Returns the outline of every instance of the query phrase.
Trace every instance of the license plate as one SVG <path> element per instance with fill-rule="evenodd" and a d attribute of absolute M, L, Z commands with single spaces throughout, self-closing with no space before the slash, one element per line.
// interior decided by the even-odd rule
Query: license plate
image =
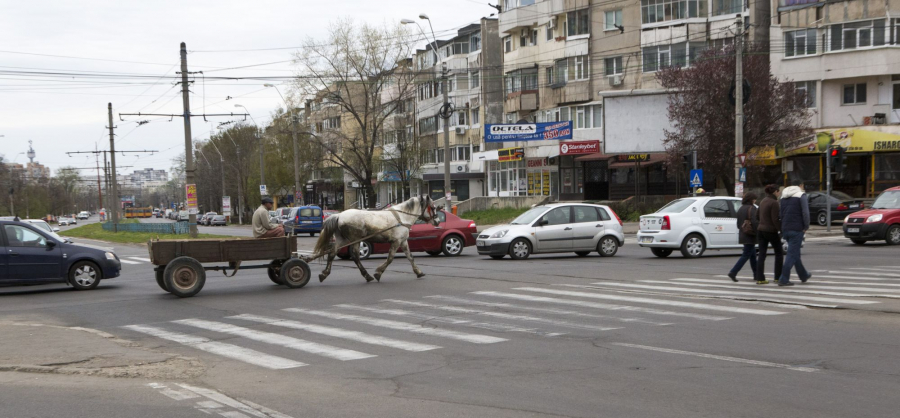
<path fill-rule="evenodd" d="M 479 246 L 485 246 L 485 242 L 483 241 L 477 241 L 476 245 Z"/>
<path fill-rule="evenodd" d="M 848 228 L 848 233 L 858 233 L 860 232 L 860 228 Z"/>
<path fill-rule="evenodd" d="M 643 243 L 652 243 L 653 241 L 653 237 L 642 237 L 640 242 Z"/>

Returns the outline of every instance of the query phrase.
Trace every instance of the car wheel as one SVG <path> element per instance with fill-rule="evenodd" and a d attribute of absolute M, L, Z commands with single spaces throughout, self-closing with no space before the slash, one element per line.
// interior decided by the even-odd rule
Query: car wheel
<path fill-rule="evenodd" d="M 437 256 L 443 253 L 441 252 L 443 251 L 426 251 L 427 254 L 431 256 Z"/>
<path fill-rule="evenodd" d="M 817 221 L 818 225 L 823 226 L 827 226 L 828 222 L 827 221 L 827 216 L 826 212 L 819 212 L 817 216 Z"/>
<path fill-rule="evenodd" d="M 604 257 L 609 257 L 614 256 L 617 252 L 619 246 L 616 238 L 611 236 L 606 236 L 602 238 L 598 244 L 597 250 L 600 255 Z"/>
<path fill-rule="evenodd" d="M 315 236 L 315 232 L 309 232 L 309 236 L 312 237 L 314 237 Z"/>
<path fill-rule="evenodd" d="M 574 253 L 580 257 L 586 257 L 591 252 L 585 251 L 579 251 Z"/>
<path fill-rule="evenodd" d="M 283 284 L 290 288 L 302 288 L 309 282 L 311 275 L 310 270 L 306 262 L 295 258 L 287 261 L 281 266 L 280 278 L 283 282 Z"/>
<path fill-rule="evenodd" d="M 697 234 L 691 234 L 686 237 L 681 246 L 681 253 L 686 258 L 699 258 L 705 251 L 705 241 L 701 235 Z"/>
<path fill-rule="evenodd" d="M 174 258 L 165 268 L 164 277 L 166 286 L 170 293 L 182 298 L 191 297 L 199 293 L 205 283 L 206 275 L 202 265 L 195 259 L 185 256 Z"/>
<path fill-rule="evenodd" d="M 463 252 L 464 244 L 461 238 L 457 235 L 449 235 L 445 237 L 442 243 L 442 251 L 445 256 L 459 256 Z"/>
<path fill-rule="evenodd" d="M 79 261 L 72 266 L 69 271 L 69 282 L 75 290 L 88 290 L 96 288 L 101 278 L 102 274 L 95 263 L 88 261 Z"/>
<path fill-rule="evenodd" d="M 851 239 L 851 242 L 856 245 L 863 245 L 868 241 L 864 240 L 861 240 Z"/>
<path fill-rule="evenodd" d="M 158 267 L 155 271 L 156 282 L 161 289 L 167 292 L 169 292 L 167 288 L 165 287 L 164 274 L 164 268 L 162 267 Z"/>
<path fill-rule="evenodd" d="M 656 257 L 663 258 L 667 257 L 672 254 L 673 250 L 672 249 L 664 248 L 651 248 L 651 250 L 652 254 L 656 256 Z"/>
<path fill-rule="evenodd" d="M 359 243 L 359 256 L 360 260 L 365 260 L 369 258 L 371 254 L 372 250 L 372 245 L 368 242 L 364 241 Z"/>
<path fill-rule="evenodd" d="M 531 245 L 529 241 L 525 239 L 519 238 L 512 242 L 510 246 L 509 253 L 510 257 L 515 260 L 522 260 L 527 259 L 530 255 L 532 250 Z"/>
<path fill-rule="evenodd" d="M 888 228 L 886 235 L 886 242 L 890 245 L 900 245 L 900 225 L 893 225 Z"/>
<path fill-rule="evenodd" d="M 272 261 L 267 269 L 267 274 L 272 282 L 278 285 L 282 285 L 284 284 L 280 277 L 281 267 L 282 267 L 282 263 L 278 261 Z"/>
<path fill-rule="evenodd" d="M 498 260 L 502 259 L 506 256 L 502 255 L 491 255 L 490 257 L 493 259 Z"/>

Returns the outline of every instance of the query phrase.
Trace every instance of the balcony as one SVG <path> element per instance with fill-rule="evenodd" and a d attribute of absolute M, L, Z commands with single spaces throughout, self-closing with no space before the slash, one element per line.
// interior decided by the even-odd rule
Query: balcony
<path fill-rule="evenodd" d="M 524 91 L 516 92 L 507 94 L 507 95 L 504 105 L 504 112 L 510 113 L 520 111 L 532 111 L 538 109 L 538 90 L 526 90 Z"/>

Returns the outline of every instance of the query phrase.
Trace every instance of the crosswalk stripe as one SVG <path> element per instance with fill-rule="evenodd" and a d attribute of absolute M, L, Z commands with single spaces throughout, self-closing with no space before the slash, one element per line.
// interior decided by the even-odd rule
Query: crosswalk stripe
<path fill-rule="evenodd" d="M 653 321 L 641 318 L 624 318 L 605 315 L 591 314 L 575 311 L 561 309 L 536 307 L 511 304 L 505 303 L 487 302 L 470 299 L 449 296 L 437 295 L 425 296 L 425 298 L 430 298 L 443 300 L 449 302 L 479 306 L 513 309 L 524 311 L 544 313 L 599 319 L 627 322 L 641 323 L 661 326 L 666 325 L 671 325 L 671 323 L 665 323 Z"/>
<path fill-rule="evenodd" d="M 881 281 L 887 281 L 896 282 L 900 281 L 900 279 L 887 278 L 867 277 L 850 277 L 842 275 L 828 275 L 816 273 L 813 277 L 817 279 L 820 278 L 836 279 L 849 280 L 858 280 Z M 774 277 L 774 273 L 765 273 L 765 275 L 771 278 Z M 753 277 L 747 277 L 752 278 Z"/>
<path fill-rule="evenodd" d="M 878 271 L 891 272 L 895 272 L 900 271 L 900 267 L 888 268 L 866 268 L 854 267 L 850 267 L 851 270 L 865 270 Z"/>
<path fill-rule="evenodd" d="M 836 281 L 818 280 L 818 276 L 816 276 L 815 284 L 836 284 L 843 285 L 866 286 L 879 286 L 900 287 L 900 283 L 865 283 L 867 282 L 860 283 L 850 282 Z"/>
<path fill-rule="evenodd" d="M 745 297 L 750 297 L 761 300 L 778 301 L 778 299 L 789 299 L 805 301 L 833 303 L 856 304 L 873 304 L 879 302 L 869 301 L 831 298 L 778 294 L 768 294 L 751 291 L 724 291 L 708 289 L 699 289 L 686 287 L 666 286 L 645 285 L 618 283 L 593 283 L 597 286 L 603 286 L 642 289 L 666 291 L 673 291 L 699 293 L 706 293 L 718 295 L 725 295 Z M 674 283 L 665 281 L 645 280 L 641 280 L 645 283 L 664 284 L 696 285 L 699 286 L 721 288 L 725 288 L 729 287 L 725 285 L 718 286 L 714 285 L 710 286 L 690 283 Z M 758 286 L 757 285 L 749 283 L 748 285 Z M 596 289 L 598 287 L 587 287 Z"/>
<path fill-rule="evenodd" d="M 135 260 L 141 261 L 149 263 L 151 262 L 151 259 L 147 258 L 137 257 L 129 256 L 128 258 Z"/>
<path fill-rule="evenodd" d="M 685 317 L 704 320 L 727 320 L 731 317 L 718 316 L 685 312 L 680 312 L 633 306 L 602 303 L 580 300 L 576 300 L 510 293 L 490 291 L 477 291 L 471 293 L 478 295 L 534 302 L 540 302 L 592 308 L 608 310 L 617 310 L 638 312 L 661 315 Z"/>
<path fill-rule="evenodd" d="M 900 298 L 900 294 L 894 294 L 898 290 L 888 289 L 831 286 L 814 287 L 813 284 L 805 285 L 799 289 L 795 286 L 791 288 L 785 288 L 775 285 L 768 287 L 760 286 L 750 282 L 742 282 L 726 284 L 722 284 L 722 280 L 706 279 L 684 278 L 676 278 L 671 281 L 684 282 L 694 282 L 694 286 L 718 287 L 723 288 L 734 288 L 735 286 L 752 287 L 758 291 L 776 293 L 786 293 L 854 297 L 870 297 L 893 298 Z M 873 294 L 857 293 L 835 292 L 829 290 L 838 290 L 889 292 L 886 294 Z M 710 283 L 701 285 L 696 283 Z M 720 276 L 724 278 L 728 276 Z"/>
<path fill-rule="evenodd" d="M 599 331 L 603 331 L 621 329 L 617 327 L 606 327 L 572 323 L 568 322 L 530 316 L 478 310 L 459 307 L 432 304 L 419 302 L 389 299 L 386 299 L 385 302 L 421 307 L 459 313 L 489 316 L 499 318 L 545 323 L 547 324 L 572 328 Z"/>
<path fill-rule="evenodd" d="M 356 331 L 344 330 L 344 329 L 306 323 L 295 321 L 248 314 L 243 314 L 229 317 L 230 318 L 247 320 L 281 327 L 305 331 L 333 337 L 346 339 L 374 345 L 384 346 L 408 351 L 419 352 L 442 348 L 438 346 L 388 338 Z"/>
<path fill-rule="evenodd" d="M 124 328 L 181 344 L 207 352 L 269 369 L 285 369 L 306 366 L 306 364 L 292 360 L 267 354 L 254 350 L 226 343 L 219 342 L 200 337 L 168 331 L 161 328 L 145 325 L 129 325 Z"/>
<path fill-rule="evenodd" d="M 341 320 L 345 320 L 391 329 L 411 332 L 426 335 L 452 339 L 479 344 L 487 344 L 507 341 L 507 339 L 485 335 L 465 333 L 449 330 L 435 328 L 425 327 L 421 325 L 397 321 L 364 317 L 355 315 L 295 308 L 288 308 L 283 311 L 305 314 Z"/>
<path fill-rule="evenodd" d="M 138 264 L 142 264 L 140 262 L 128 260 L 126 259 L 119 259 L 120 263 L 132 265 Z"/>
<path fill-rule="evenodd" d="M 184 319 L 171 322 L 237 336 L 260 342 L 284 347 L 343 361 L 377 357 L 374 355 L 313 342 L 274 333 L 264 332 L 220 322 L 197 319 Z"/>
<path fill-rule="evenodd" d="M 889 273 L 885 272 L 871 272 L 857 271 L 835 270 L 812 270 L 812 272 L 821 272 L 831 274 L 852 274 L 866 276 L 888 277 L 891 278 L 900 278 L 900 274 Z"/>
<path fill-rule="evenodd" d="M 478 322 L 470 320 L 454 318 L 449 318 L 418 313 L 410 311 L 398 309 L 385 309 L 347 304 L 333 305 L 339 308 L 359 310 L 369 312 L 387 315 L 399 316 L 415 318 L 423 321 L 436 322 L 485 329 L 497 332 L 518 332 L 534 334 L 549 337 L 564 335 L 564 333 L 551 332 L 547 332 L 532 328 L 525 328 L 510 324 L 490 322 Z"/>
<path fill-rule="evenodd" d="M 791 365 L 767 362 L 763 361 L 747 359 L 703 353 L 694 352 L 656 347 L 642 345 L 623 343 L 612 343 L 610 344 L 624 347 L 635 348 L 666 353 L 675 354 L 687 355 L 705 358 L 734 362 L 749 364 L 768 367 L 781 368 L 797 371 L 810 372 L 814 372 L 818 370 L 814 368 L 793 366 Z"/>
<path fill-rule="evenodd" d="M 523 288 L 515 288 L 515 290 L 527 291 L 568 296 L 593 298 L 597 299 L 616 300 L 630 302 L 682 307 L 686 308 L 717 311 L 759 315 L 781 315 L 786 313 L 784 312 L 748 308 L 714 305 L 691 302 L 675 301 L 659 299 L 636 297 L 585 292 L 579 292 L 562 290 L 525 287 Z"/>

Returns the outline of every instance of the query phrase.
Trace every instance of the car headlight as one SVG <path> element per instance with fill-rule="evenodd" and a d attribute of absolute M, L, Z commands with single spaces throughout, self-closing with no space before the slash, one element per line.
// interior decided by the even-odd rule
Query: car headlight
<path fill-rule="evenodd" d="M 848 214 L 844 219 L 844 221 L 842 222 L 847 223 L 849 220 L 850 216 Z"/>
<path fill-rule="evenodd" d="M 508 230 L 501 230 L 494 233 L 489 237 L 491 238 L 502 238 L 510 231 Z"/>
<path fill-rule="evenodd" d="M 106 252 L 105 255 L 107 259 L 111 260 L 115 260 L 117 259 L 114 253 L 110 252 Z"/>
<path fill-rule="evenodd" d="M 881 214 L 870 215 L 866 220 L 866 222 L 878 222 L 882 220 L 883 219 L 883 215 Z"/>

